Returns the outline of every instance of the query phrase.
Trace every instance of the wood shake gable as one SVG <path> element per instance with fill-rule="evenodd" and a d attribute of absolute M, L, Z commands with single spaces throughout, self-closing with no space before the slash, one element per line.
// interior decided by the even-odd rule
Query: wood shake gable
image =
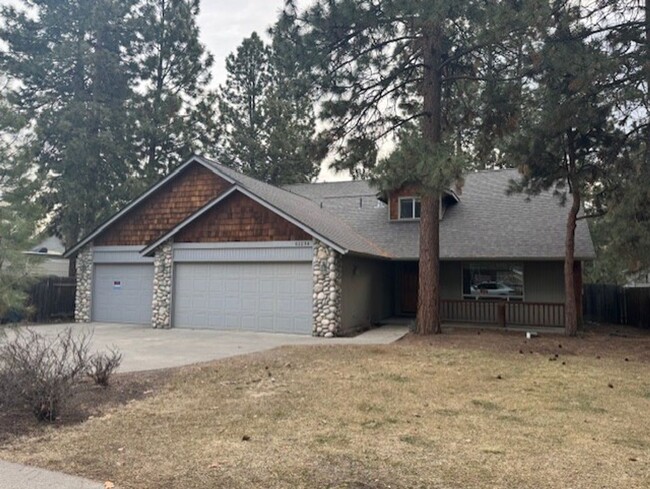
<path fill-rule="evenodd" d="M 235 192 L 180 230 L 174 237 L 174 241 L 179 243 L 254 242 L 279 241 L 293 241 L 312 240 L 311 235 L 272 211 L 240 192 Z"/>
<path fill-rule="evenodd" d="M 209 169 L 199 164 L 191 164 L 174 178 L 113 223 L 94 239 L 94 244 L 98 246 L 137 245 L 144 245 L 150 242 L 195 212 L 217 196 L 233 185 L 217 175 Z"/>

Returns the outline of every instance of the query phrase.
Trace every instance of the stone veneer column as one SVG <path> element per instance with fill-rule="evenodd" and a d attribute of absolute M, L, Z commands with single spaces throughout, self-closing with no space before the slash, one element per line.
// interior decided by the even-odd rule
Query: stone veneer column
<path fill-rule="evenodd" d="M 92 244 L 81 249 L 77 255 L 76 260 L 76 286 L 75 309 L 75 321 L 79 323 L 89 323 L 92 319 L 92 305 L 93 273 L 93 251 Z"/>
<path fill-rule="evenodd" d="M 154 278 L 153 287 L 152 318 L 152 328 L 166 329 L 171 328 L 171 311 L 172 289 L 173 251 L 171 241 L 167 241 L 156 249 L 154 259 Z"/>
<path fill-rule="evenodd" d="M 335 336 L 340 332 L 341 324 L 341 291 L 342 269 L 342 258 L 340 254 L 319 241 L 315 240 L 313 248 L 313 336 L 331 337 Z"/>

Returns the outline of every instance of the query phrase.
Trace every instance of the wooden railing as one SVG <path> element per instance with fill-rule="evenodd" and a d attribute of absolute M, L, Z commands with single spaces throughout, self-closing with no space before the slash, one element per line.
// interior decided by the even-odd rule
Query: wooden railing
<path fill-rule="evenodd" d="M 558 303 L 542 303 L 487 300 L 442 300 L 441 305 L 441 320 L 452 322 L 464 322 L 494 324 L 504 326 L 514 325 L 560 327 L 564 326 L 564 304 Z"/>

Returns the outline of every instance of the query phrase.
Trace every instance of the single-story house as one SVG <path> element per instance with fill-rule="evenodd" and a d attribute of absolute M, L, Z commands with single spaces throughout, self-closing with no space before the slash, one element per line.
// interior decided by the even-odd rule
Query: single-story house
<path fill-rule="evenodd" d="M 30 264 L 30 273 L 36 276 L 44 276 L 69 277 L 69 259 L 64 258 L 65 247 L 60 239 L 56 236 L 48 236 L 29 250 L 24 252 L 24 254 L 38 259 L 34 263 Z"/>
<path fill-rule="evenodd" d="M 195 156 L 93 231 L 66 252 L 66 257 L 76 257 L 78 281 L 75 318 L 79 321 L 151 324 L 155 328 L 207 328 L 314 334 L 328 337 L 345 334 L 393 316 L 412 316 L 416 312 L 420 205 L 416 192 L 407 187 L 383 196 L 366 181 L 290 185 L 282 188 L 263 183 L 203 157 Z M 441 201 L 441 308 L 444 321 L 497 322 L 503 314 L 507 323 L 562 326 L 564 293 L 563 268 L 566 210 L 551 193 L 532 198 L 505 194 L 510 181 L 518 176 L 514 169 L 469 173 L 460 194 L 450 190 Z M 581 288 L 581 262 L 595 258 L 588 227 L 582 219 L 576 229 L 576 288 Z"/>

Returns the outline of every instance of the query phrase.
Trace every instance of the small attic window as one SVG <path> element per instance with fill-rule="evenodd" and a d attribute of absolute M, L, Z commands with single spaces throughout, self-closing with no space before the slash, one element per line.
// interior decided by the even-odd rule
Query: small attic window
<path fill-rule="evenodd" d="M 419 198 L 411 197 L 400 197 L 399 200 L 399 220 L 417 219 L 421 218 L 420 217 L 421 204 Z"/>

